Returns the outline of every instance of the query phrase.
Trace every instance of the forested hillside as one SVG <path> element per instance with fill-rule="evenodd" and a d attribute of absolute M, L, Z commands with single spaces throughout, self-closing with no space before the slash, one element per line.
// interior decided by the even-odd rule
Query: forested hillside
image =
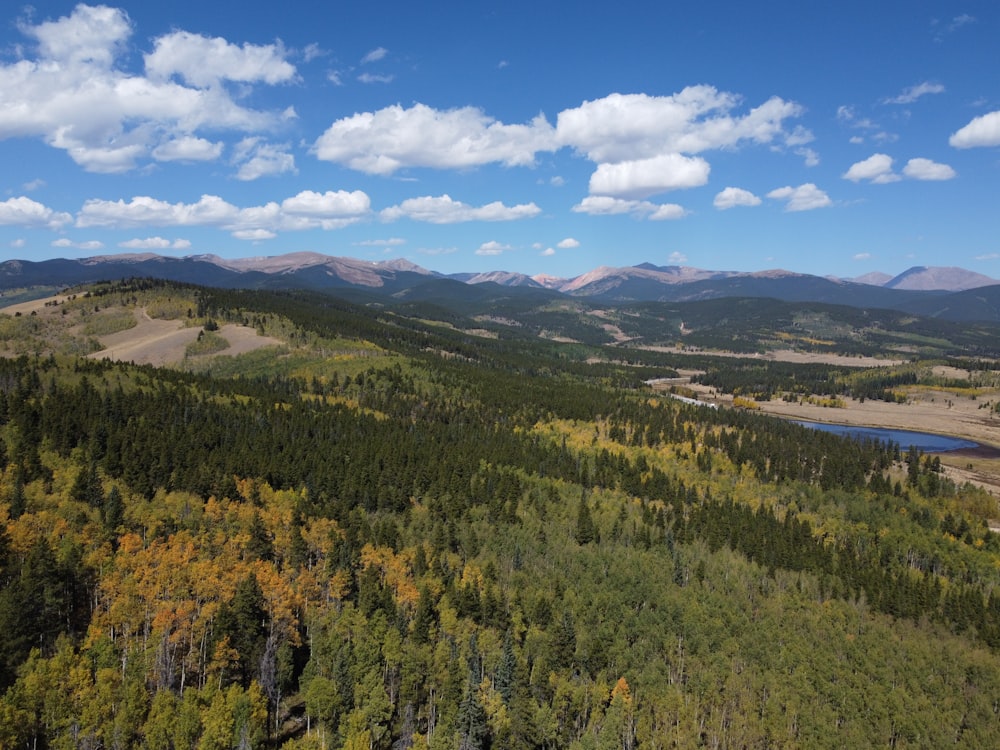
<path fill-rule="evenodd" d="M 999 514 L 995 497 L 970 486 L 957 487 L 940 473 L 940 462 L 900 446 L 855 442 L 747 412 L 697 407 L 655 396 L 642 381 L 673 374 L 672 359 L 636 351 L 629 364 L 601 349 L 490 332 L 472 336 L 453 321 L 410 316 L 315 295 L 249 293 L 132 282 L 102 286 L 68 303 L 63 316 L 83 320 L 141 309 L 178 317 L 212 338 L 219 323 L 239 323 L 283 340 L 283 346 L 236 357 L 186 360 L 186 367 L 169 369 L 81 358 L 61 340 L 44 352 L 41 322 L 0 316 L 6 345 L 29 333 L 34 351 L 0 361 L 0 748 L 404 748 L 1000 747 L 1000 540 L 985 523 Z"/>

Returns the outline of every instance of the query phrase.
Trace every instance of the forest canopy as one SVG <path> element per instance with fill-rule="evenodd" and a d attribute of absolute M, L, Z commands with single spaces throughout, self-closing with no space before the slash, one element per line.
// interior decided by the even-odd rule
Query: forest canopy
<path fill-rule="evenodd" d="M 218 336 L 233 322 L 281 339 L 282 348 L 165 368 L 102 360 L 60 350 L 0 358 L 0 748 L 347 748 L 988 747 L 1000 745 L 1000 541 L 985 522 L 999 513 L 987 492 L 947 480 L 935 459 L 903 446 L 850 440 L 742 410 L 704 408 L 655 395 L 643 381 L 675 373 L 675 360 L 638 351 L 634 360 L 573 344 L 468 334 L 457 325 L 317 295 L 221 291 L 142 280 L 104 285 L 81 295 L 79 309 L 112 311 L 121 330 L 122 311 L 158 309 Z M 775 370 L 765 384 L 822 381 L 818 372 Z M 894 384 L 844 375 L 847 387 L 885 389 Z"/>

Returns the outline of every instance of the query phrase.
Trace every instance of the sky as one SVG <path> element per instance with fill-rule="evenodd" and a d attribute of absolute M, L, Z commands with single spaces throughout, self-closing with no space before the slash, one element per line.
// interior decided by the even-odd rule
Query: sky
<path fill-rule="evenodd" d="M 959 266 L 1000 279 L 1000 3 L 990 0 L 695 2 L 415 2 L 343 3 L 326 0 L 121 2 L 103 6 L 42 0 L 31 5 L 4 3 L 0 11 L 0 259 L 36 260 L 150 252 L 176 257 L 206 254 L 239 259 L 306 251 L 378 261 L 402 258 L 439 273 L 508 271 L 568 278 L 601 266 L 674 265 L 733 272 L 775 269 L 850 278 L 877 271 L 894 275 L 914 266 Z"/>

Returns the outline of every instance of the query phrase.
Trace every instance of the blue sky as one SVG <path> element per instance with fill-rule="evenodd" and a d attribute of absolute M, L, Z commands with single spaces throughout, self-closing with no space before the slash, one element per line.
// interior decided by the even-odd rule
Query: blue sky
<path fill-rule="evenodd" d="M 0 260 L 81 257 L 128 252 L 245 257 L 304 251 L 377 260 L 404 258 L 438 272 L 503 270 L 570 277 L 602 265 L 673 264 L 739 272 L 773 268 L 850 278 L 876 270 L 895 274 L 915 265 L 962 266 L 1000 279 L 1000 4 L 982 1 L 792 2 L 613 3 L 334 3 L 318 0 L 81 4 L 42 1 L 30 6 L 4 5 L 0 20 Z"/>

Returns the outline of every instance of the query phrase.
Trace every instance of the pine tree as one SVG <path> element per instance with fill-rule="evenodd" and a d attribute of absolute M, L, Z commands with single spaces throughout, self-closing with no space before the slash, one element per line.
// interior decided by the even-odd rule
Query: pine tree
<path fill-rule="evenodd" d="M 577 521 L 575 537 L 577 544 L 584 545 L 598 541 L 597 532 L 585 494 L 580 499 L 577 517 Z"/>
<path fill-rule="evenodd" d="M 487 715 L 478 695 L 478 685 L 475 680 L 475 675 L 470 671 L 467 681 L 463 698 L 459 706 L 456 721 L 456 726 L 459 737 L 459 750 L 487 750 L 490 746 L 490 735 Z"/>

